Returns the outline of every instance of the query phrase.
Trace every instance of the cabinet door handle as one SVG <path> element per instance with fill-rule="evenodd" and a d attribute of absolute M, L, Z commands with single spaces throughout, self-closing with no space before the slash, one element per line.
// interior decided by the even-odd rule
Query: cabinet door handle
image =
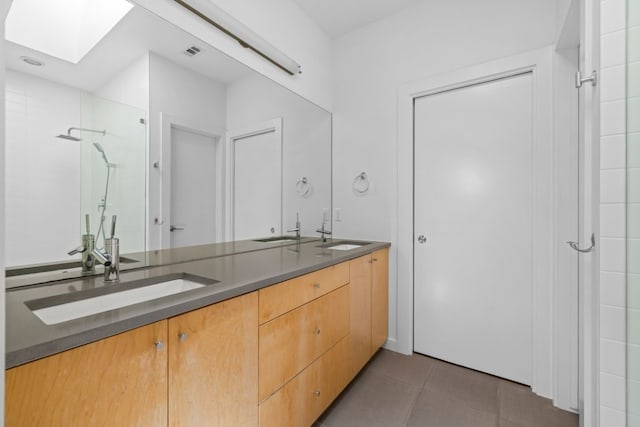
<path fill-rule="evenodd" d="M 372 260 L 373 262 L 377 262 L 379 260 L 377 258 L 373 258 Z"/>
<path fill-rule="evenodd" d="M 313 391 L 314 396 L 319 397 L 321 393 L 320 390 L 317 390 Z"/>
<path fill-rule="evenodd" d="M 319 289 L 321 285 L 319 284 L 321 283 L 314 283 L 313 286 L 314 288 Z"/>
<path fill-rule="evenodd" d="M 321 331 L 320 328 L 316 328 L 315 333 L 317 334 L 315 335 L 320 335 Z"/>
<path fill-rule="evenodd" d="M 154 345 L 157 351 L 158 350 L 162 350 L 164 347 L 164 343 L 161 341 L 156 341 L 155 340 Z"/>
<path fill-rule="evenodd" d="M 188 339 L 188 334 L 183 332 L 182 332 L 178 334 L 178 337 L 180 341 L 186 341 L 187 337 Z"/>

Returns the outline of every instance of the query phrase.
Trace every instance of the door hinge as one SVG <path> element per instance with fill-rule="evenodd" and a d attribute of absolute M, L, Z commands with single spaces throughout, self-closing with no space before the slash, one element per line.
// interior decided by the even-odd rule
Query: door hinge
<path fill-rule="evenodd" d="M 582 77 L 582 73 L 580 71 L 576 71 L 575 78 L 575 87 L 577 88 L 581 88 L 584 83 L 587 82 L 591 82 L 592 86 L 596 86 L 597 84 L 597 71 L 593 70 L 591 76 L 587 77 Z"/>

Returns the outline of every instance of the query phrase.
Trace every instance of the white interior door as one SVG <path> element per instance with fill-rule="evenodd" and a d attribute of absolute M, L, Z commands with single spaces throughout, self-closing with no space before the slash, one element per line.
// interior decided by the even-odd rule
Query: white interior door
<path fill-rule="evenodd" d="M 522 383 L 531 385 L 532 371 L 532 148 L 533 81 L 531 72 L 417 98 L 414 105 L 414 147 L 415 151 L 414 194 L 415 259 L 414 268 L 414 351 Z"/>
<path fill-rule="evenodd" d="M 216 138 L 180 128 L 171 127 L 171 158 L 170 225 L 170 247 L 182 247 L 216 242 L 217 188 L 217 180 Z"/>
<path fill-rule="evenodd" d="M 232 220 L 232 240 L 241 240 L 282 234 L 282 152 L 281 121 L 277 119 L 272 121 L 239 131 L 230 133 L 228 137 L 230 142 L 232 179 L 231 180 L 232 209 L 230 213 Z"/>

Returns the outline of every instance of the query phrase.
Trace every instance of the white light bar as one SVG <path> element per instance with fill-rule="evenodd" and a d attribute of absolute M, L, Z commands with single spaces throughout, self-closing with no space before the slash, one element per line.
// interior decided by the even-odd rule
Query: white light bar
<path fill-rule="evenodd" d="M 281 69 L 291 75 L 302 73 L 300 65 L 295 61 L 287 56 L 250 29 L 227 13 L 207 0 L 174 0 L 179 4 L 188 10 L 226 34 L 237 41 L 244 47 L 250 49 Z"/>

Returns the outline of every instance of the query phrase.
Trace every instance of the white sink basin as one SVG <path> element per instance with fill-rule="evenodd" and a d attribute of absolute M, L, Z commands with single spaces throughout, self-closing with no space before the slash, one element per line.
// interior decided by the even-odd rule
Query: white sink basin
<path fill-rule="evenodd" d="M 180 293 L 205 286 L 204 284 L 184 279 L 177 279 L 155 284 L 112 293 L 90 298 L 33 310 L 33 313 L 42 320 L 45 324 L 50 325 L 55 324 L 96 314 L 163 297 Z"/>
<path fill-rule="evenodd" d="M 349 250 L 361 247 L 364 245 L 350 244 L 341 244 L 337 245 L 328 247 L 328 249 L 335 250 Z"/>

